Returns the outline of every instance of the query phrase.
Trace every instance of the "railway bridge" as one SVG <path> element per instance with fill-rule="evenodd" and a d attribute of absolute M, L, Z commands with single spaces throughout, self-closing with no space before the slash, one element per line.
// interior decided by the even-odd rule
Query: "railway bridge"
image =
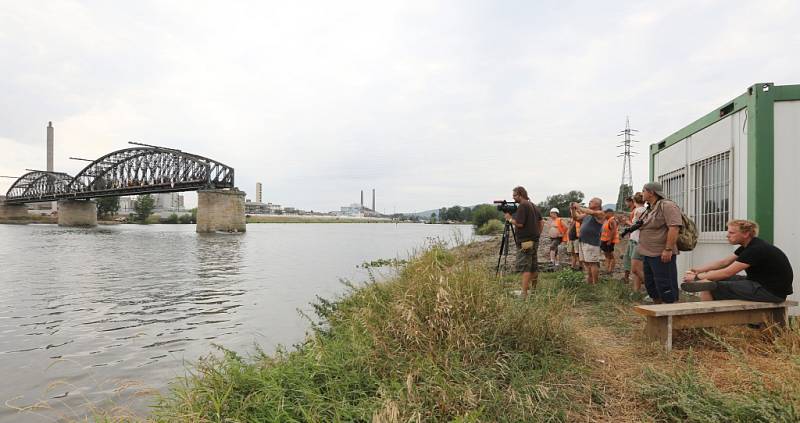
<path fill-rule="evenodd" d="M 63 226 L 80 226 L 89 227 L 97 225 L 95 198 L 105 197 L 189 191 L 198 191 L 197 232 L 242 232 L 246 231 L 244 204 L 244 193 L 234 187 L 234 169 L 219 162 L 202 156 L 170 148 L 140 145 L 136 147 L 118 150 L 94 160 L 74 176 L 61 172 L 32 170 L 18 178 L 9 189 L 4 201 L 0 203 L 0 218 L 11 219 L 27 217 L 27 203 L 58 201 L 58 225 Z"/>

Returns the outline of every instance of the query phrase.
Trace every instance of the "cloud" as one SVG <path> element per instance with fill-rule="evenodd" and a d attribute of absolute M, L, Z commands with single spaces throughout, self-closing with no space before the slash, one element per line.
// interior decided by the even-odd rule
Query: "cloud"
<path fill-rule="evenodd" d="M 765 80 L 792 84 L 798 60 L 786 52 L 800 48 L 800 38 L 794 29 L 799 7 L 792 2 L 768 3 L 705 1 L 649 2 L 630 5 L 581 2 L 511 3 L 416 2 L 391 4 L 370 2 L 236 2 L 139 2 L 121 5 L 102 2 L 55 1 L 45 7 L 17 2 L 0 11 L 0 55 L 7 77 L 0 81 L 0 138 L 26 154 L 0 155 L 0 166 L 16 175 L 15 167 L 42 167 L 45 123 L 52 119 L 56 128 L 56 167 L 74 174 L 82 165 L 65 159 L 70 155 L 92 158 L 123 147 L 131 140 L 179 148 L 216 159 L 236 168 L 237 184 L 252 195 L 256 181 L 263 182 L 265 200 L 306 209 L 333 210 L 358 200 L 359 191 L 377 189 L 379 203 L 405 212 L 458 204 L 473 204 L 507 196 L 511 186 L 525 184 L 534 199 L 575 189 L 610 199 L 615 198 L 621 172 L 616 136 L 628 115 L 639 134 L 641 156 L 634 159 L 634 181 L 641 184 L 647 176 L 646 147 L 742 92 L 751 83 Z"/>

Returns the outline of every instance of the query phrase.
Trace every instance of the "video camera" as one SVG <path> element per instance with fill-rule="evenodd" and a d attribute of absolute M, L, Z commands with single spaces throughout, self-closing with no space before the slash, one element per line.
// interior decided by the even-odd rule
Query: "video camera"
<path fill-rule="evenodd" d="M 518 203 L 514 202 L 509 202 L 505 200 L 497 200 L 493 202 L 496 206 L 498 210 L 504 213 L 514 214 L 518 208 Z"/>

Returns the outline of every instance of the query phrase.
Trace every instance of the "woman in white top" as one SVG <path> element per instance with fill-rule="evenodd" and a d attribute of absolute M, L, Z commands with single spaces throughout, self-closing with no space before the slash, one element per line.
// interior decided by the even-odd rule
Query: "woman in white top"
<path fill-rule="evenodd" d="M 641 290 L 644 278 L 643 269 L 643 264 L 641 256 L 637 253 L 637 249 L 639 238 L 639 229 L 630 234 L 625 258 L 623 263 L 625 268 L 625 280 L 628 281 L 631 274 L 633 275 L 633 290 L 638 293 Z M 637 192 L 628 203 L 629 208 L 631 212 L 629 224 L 632 225 L 638 221 L 642 217 L 646 210 L 643 197 L 641 193 Z"/>

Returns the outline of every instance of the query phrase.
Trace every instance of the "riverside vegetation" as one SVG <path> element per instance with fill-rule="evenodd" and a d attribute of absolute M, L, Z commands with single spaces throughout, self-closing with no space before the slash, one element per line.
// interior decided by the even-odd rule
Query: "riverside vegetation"
<path fill-rule="evenodd" d="M 479 422 L 486 421 L 562 421 L 787 422 L 800 420 L 800 331 L 795 320 L 789 330 L 772 333 L 739 327 L 683 332 L 670 355 L 641 336 L 643 321 L 630 310 L 639 297 L 619 281 L 605 280 L 596 286 L 585 286 L 582 273 L 567 270 L 541 275 L 539 286 L 525 303 L 511 293 L 519 281 L 513 274 L 498 280 L 492 277 L 497 239 L 448 249 L 437 243 L 405 264 L 397 263 L 398 277 L 386 282 L 370 281 L 362 286 L 349 285 L 349 292 L 336 300 L 318 300 L 310 334 L 302 344 L 270 354 L 259 350 L 248 356 L 224 349 L 194 364 L 190 375 L 173 383 L 170 392 L 160 399 L 150 419 L 158 421 L 365 421 L 388 422 L 429 421 Z"/>

